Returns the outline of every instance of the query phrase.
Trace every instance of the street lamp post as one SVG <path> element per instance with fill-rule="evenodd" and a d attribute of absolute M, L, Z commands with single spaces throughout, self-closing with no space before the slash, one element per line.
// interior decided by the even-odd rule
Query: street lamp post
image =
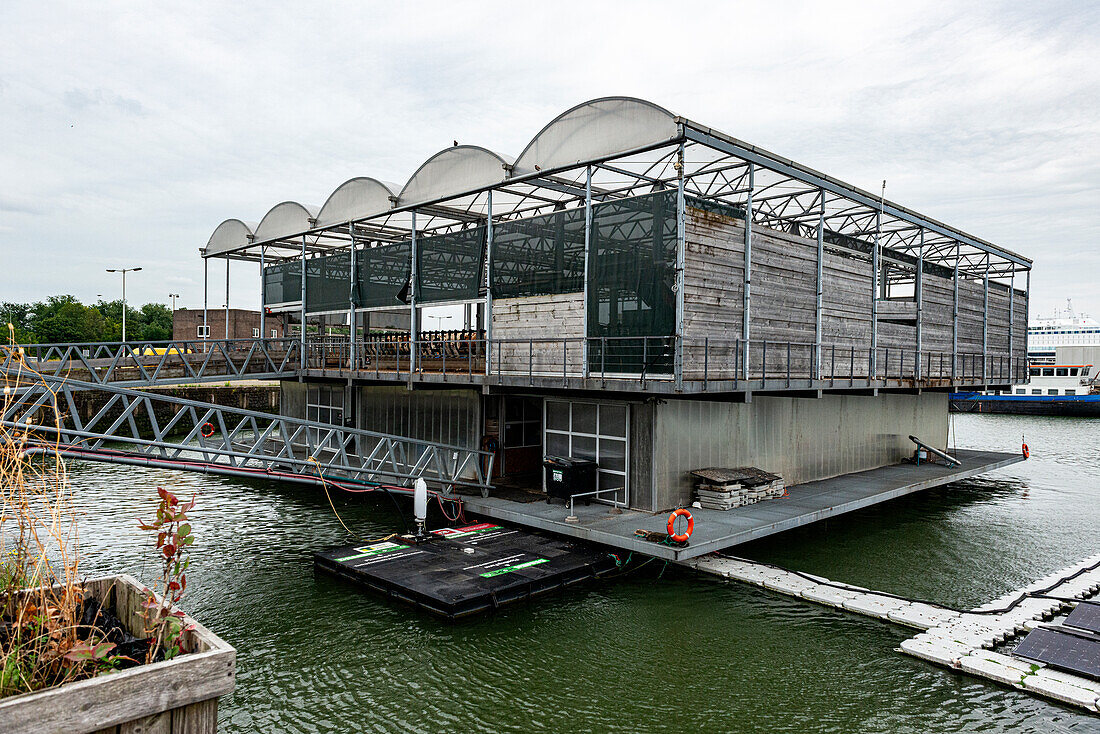
<path fill-rule="evenodd" d="M 436 319 L 437 321 L 437 331 L 441 331 L 442 321 L 450 319 L 453 317 L 451 315 L 439 316 L 435 315 L 431 315 L 427 318 Z"/>
<path fill-rule="evenodd" d="M 126 272 L 136 272 L 142 270 L 142 267 L 136 267 L 134 268 L 108 269 L 105 271 L 110 273 L 119 272 L 122 274 L 122 341 L 126 343 L 126 312 L 127 308 L 126 301 Z"/>

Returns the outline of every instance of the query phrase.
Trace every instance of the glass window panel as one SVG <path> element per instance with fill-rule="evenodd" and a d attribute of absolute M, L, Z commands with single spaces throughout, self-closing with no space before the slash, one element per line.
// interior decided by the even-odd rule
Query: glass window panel
<path fill-rule="evenodd" d="M 599 411 L 599 434 L 607 436 L 615 436 L 626 437 L 626 423 L 627 407 L 620 405 L 601 405 Z"/>
<path fill-rule="evenodd" d="M 575 433 L 584 433 L 595 434 L 597 431 L 597 405 L 589 403 L 579 403 L 573 403 L 572 416 L 572 431 Z"/>
<path fill-rule="evenodd" d="M 601 468 L 609 470 L 620 471 L 626 471 L 626 442 L 612 439 L 599 438 L 599 461 Z"/>
<path fill-rule="evenodd" d="M 579 292 L 583 290 L 585 213 L 583 208 L 574 208 L 565 211 L 519 220 L 494 223 L 492 254 L 492 290 L 494 297 L 519 297 Z"/>
<path fill-rule="evenodd" d="M 351 285 L 350 260 L 350 253 L 345 251 L 307 259 L 306 264 L 306 313 L 313 313 L 348 309 Z"/>
<path fill-rule="evenodd" d="M 523 420 L 524 413 L 523 411 L 524 403 L 523 399 L 517 398 L 505 398 L 505 417 L 507 421 L 519 421 Z"/>
<path fill-rule="evenodd" d="M 565 402 L 549 400 L 546 402 L 547 428 L 550 429 L 568 431 L 570 423 L 570 404 Z"/>
<path fill-rule="evenodd" d="M 569 438 L 567 434 L 551 433 L 549 431 L 546 435 L 546 441 L 545 452 L 547 455 L 562 456 L 568 456 L 570 451 L 569 446 Z"/>
<path fill-rule="evenodd" d="M 516 447 L 524 445 L 523 438 L 523 423 L 510 423 L 505 425 L 505 446 L 510 447 Z"/>
<path fill-rule="evenodd" d="M 667 191 L 603 203 L 594 207 L 589 270 L 588 337 L 609 337 L 598 350 L 591 350 L 591 369 L 610 372 L 663 373 L 671 370 L 671 352 L 661 347 L 665 342 L 659 339 L 650 344 L 637 337 L 671 337 L 675 328 L 675 295 L 673 289 L 675 277 L 676 227 L 675 192 Z"/>
<path fill-rule="evenodd" d="M 356 301 L 358 306 L 365 308 L 400 305 L 408 303 L 408 284 L 410 273 L 411 246 L 408 241 L 395 244 L 381 245 L 367 248 L 357 251 Z"/>
<path fill-rule="evenodd" d="M 601 471 L 598 474 L 599 489 L 620 489 L 625 488 L 625 477 L 622 475 Z M 610 499 L 609 495 L 603 499 Z M 617 499 L 623 499 L 621 495 Z"/>
<path fill-rule="evenodd" d="M 483 278 L 484 248 L 487 228 L 481 226 L 446 234 L 417 239 L 418 269 L 418 301 L 422 303 L 456 300 L 472 300 L 478 297 Z"/>
<path fill-rule="evenodd" d="M 318 412 L 319 409 L 313 405 L 309 405 L 307 408 L 307 420 L 313 421 L 317 421 L 319 413 Z"/>
<path fill-rule="evenodd" d="M 575 458 L 596 459 L 596 439 L 592 437 L 578 436 L 574 435 L 572 441 L 572 456 Z"/>
<path fill-rule="evenodd" d="M 524 446 L 536 446 L 540 445 L 542 432 L 540 424 L 529 422 L 523 424 Z"/>
<path fill-rule="evenodd" d="M 290 261 L 266 267 L 264 273 L 264 293 L 265 303 L 270 305 L 301 301 L 301 261 Z"/>

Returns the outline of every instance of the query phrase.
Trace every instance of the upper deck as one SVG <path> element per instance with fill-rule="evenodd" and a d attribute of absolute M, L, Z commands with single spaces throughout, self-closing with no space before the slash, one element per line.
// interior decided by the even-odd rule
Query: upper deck
<path fill-rule="evenodd" d="M 402 188 L 364 177 L 345 182 L 319 209 L 285 201 L 272 209 L 255 228 L 233 219 L 218 226 L 203 256 L 260 261 L 264 307 L 301 339 L 301 369 L 309 375 L 379 381 L 691 394 L 753 391 L 988 388 L 1023 381 L 1027 377 L 1025 351 L 1030 260 L 867 192 L 636 99 L 606 98 L 579 105 L 549 123 L 515 160 L 475 146 L 455 146 L 430 157 Z M 428 308 L 465 306 L 469 331 L 443 338 L 419 325 Z M 380 312 L 407 314 L 403 334 L 372 331 L 371 316 Z"/>

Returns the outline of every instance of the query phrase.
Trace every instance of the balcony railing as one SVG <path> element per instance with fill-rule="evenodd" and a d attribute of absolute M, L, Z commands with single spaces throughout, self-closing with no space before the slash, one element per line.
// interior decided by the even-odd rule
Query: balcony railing
<path fill-rule="evenodd" d="M 422 335 L 414 345 L 405 335 L 351 342 L 345 337 L 313 338 L 306 344 L 306 368 L 318 370 L 347 370 L 380 379 L 405 379 L 415 376 L 442 380 L 485 379 L 535 385 L 559 379 L 564 387 L 579 379 L 623 383 L 675 382 L 676 378 L 676 337 L 511 338 L 486 340 L 483 336 L 464 333 Z M 874 384 L 942 386 L 952 384 L 982 385 L 1019 383 L 1028 380 L 1027 357 L 998 353 L 962 353 L 882 347 L 876 350 L 844 344 L 823 345 L 765 340 L 722 340 L 705 338 L 684 341 L 681 382 L 692 383 L 695 390 L 837 388 Z"/>

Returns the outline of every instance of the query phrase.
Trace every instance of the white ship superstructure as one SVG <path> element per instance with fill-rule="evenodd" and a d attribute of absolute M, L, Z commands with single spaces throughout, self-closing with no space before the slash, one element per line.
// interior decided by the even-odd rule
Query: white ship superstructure
<path fill-rule="evenodd" d="M 1063 310 L 1056 309 L 1053 315 L 1048 317 L 1037 316 L 1028 328 L 1027 352 L 1031 365 L 1044 364 L 1054 364 L 1056 347 L 1100 347 L 1100 323 L 1084 314 L 1074 313 L 1071 300 L 1067 300 L 1067 307 Z"/>

